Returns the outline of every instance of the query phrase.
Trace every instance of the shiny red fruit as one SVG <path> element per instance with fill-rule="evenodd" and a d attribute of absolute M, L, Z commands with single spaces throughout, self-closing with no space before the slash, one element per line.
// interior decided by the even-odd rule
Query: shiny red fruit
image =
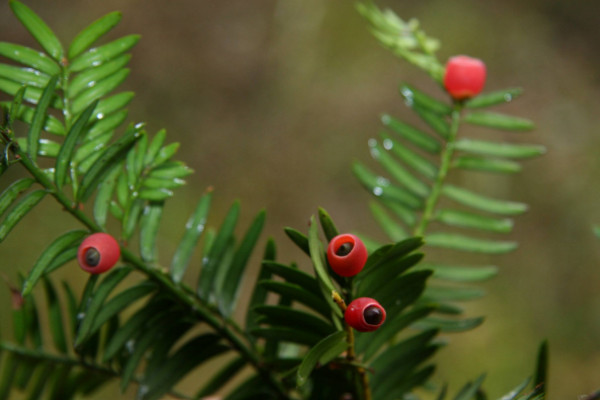
<path fill-rule="evenodd" d="M 329 243 L 327 250 L 327 260 L 334 272 L 343 277 L 350 277 L 359 273 L 363 268 L 367 260 L 368 254 L 365 245 L 357 236 L 350 234 L 342 234 L 333 238 Z"/>
<path fill-rule="evenodd" d="M 480 93 L 484 86 L 486 78 L 486 68 L 484 63 L 478 59 L 463 55 L 451 57 L 447 62 L 443 82 L 446 89 L 453 99 L 461 100 L 473 97 Z"/>
<path fill-rule="evenodd" d="M 78 261 L 81 268 L 88 272 L 95 274 L 106 272 L 116 264 L 120 257 L 120 248 L 118 243 L 111 235 L 104 233 L 94 233 L 86 238 L 79 247 L 77 255 Z"/>
<path fill-rule="evenodd" d="M 349 304 L 345 312 L 344 316 L 346 323 L 358 331 L 363 332 L 369 332 L 378 329 L 384 322 L 386 318 L 386 313 L 383 307 L 374 299 L 365 297 L 361 297 L 354 300 Z"/>

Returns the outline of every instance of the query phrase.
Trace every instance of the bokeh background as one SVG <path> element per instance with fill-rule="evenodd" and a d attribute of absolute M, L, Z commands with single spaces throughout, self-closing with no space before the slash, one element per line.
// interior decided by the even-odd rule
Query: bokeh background
<path fill-rule="evenodd" d="M 160 248 L 165 263 L 181 235 L 182 228 L 197 199 L 209 184 L 216 188 L 211 222 L 217 225 L 234 198 L 242 199 L 242 227 L 264 206 L 268 213 L 267 233 L 278 241 L 282 261 L 301 260 L 305 269 L 309 264 L 281 233 L 284 225 L 303 229 L 319 205 L 325 207 L 343 230 L 358 230 L 383 239 L 367 210 L 368 196 L 349 172 L 352 159 L 369 162 L 367 140 L 377 133 L 382 111 L 404 118 L 411 116 L 397 95 L 397 84 L 406 81 L 442 99 L 444 94 L 422 72 L 393 57 L 370 36 L 366 24 L 349 1 L 295 0 L 181 0 L 177 2 L 129 0 L 30 0 L 25 2 L 41 15 L 65 42 L 85 26 L 108 11 L 121 10 L 124 18 L 111 37 L 139 32 L 143 38 L 133 51 L 132 72 L 124 87 L 137 93 L 130 112 L 131 120 L 146 121 L 150 133 L 166 127 L 171 140 L 183 143 L 178 155 L 196 171 L 167 207 Z M 504 107 L 503 111 L 534 119 L 538 129 L 526 134 L 526 141 L 547 145 L 547 155 L 526 163 L 523 173 L 511 179 L 475 176 L 482 190 L 530 204 L 530 212 L 518 218 L 511 238 L 520 242 L 518 251 L 489 260 L 500 267 L 500 276 L 484 285 L 489 295 L 467 307 L 471 316 L 486 315 L 486 323 L 472 332 L 446 336 L 451 344 L 438 354 L 437 382 L 448 382 L 452 394 L 465 382 L 487 371 L 486 387 L 493 398 L 505 393 L 532 372 L 538 342 L 548 338 L 551 351 L 549 391 L 551 399 L 572 399 L 600 388 L 600 240 L 592 236 L 591 225 L 600 222 L 600 14 L 594 0 L 459 0 L 377 1 L 394 9 L 402 18 L 417 17 L 429 34 L 442 40 L 441 60 L 460 52 L 484 59 L 488 67 L 487 91 L 520 85 L 527 90 L 519 100 Z M 0 245 L 0 270 L 14 282 L 18 271 L 28 271 L 42 248 L 67 227 L 77 226 L 48 199 Z M 3 0 L 0 4 L 0 40 L 36 46 Z M 10 324 L 9 291 L 0 283 L 0 323 L 5 336 Z M 57 275 L 81 288 L 86 278 L 75 266 L 63 268 Z M 12 170 L 0 182 L 0 189 L 22 172 Z M 106 389 L 98 398 L 119 397 L 115 387 Z"/>

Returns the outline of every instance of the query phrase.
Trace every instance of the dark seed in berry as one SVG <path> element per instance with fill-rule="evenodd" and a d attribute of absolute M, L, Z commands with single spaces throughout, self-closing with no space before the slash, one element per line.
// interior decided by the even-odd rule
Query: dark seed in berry
<path fill-rule="evenodd" d="M 352 244 L 347 242 L 348 243 L 343 243 L 336 251 L 336 255 L 341 256 L 345 256 L 349 254 L 352 250 L 353 248 Z"/>
<path fill-rule="evenodd" d="M 370 306 L 365 309 L 363 314 L 366 322 L 371 325 L 378 325 L 381 321 L 383 317 L 383 315 L 381 309 L 373 305 L 374 306 Z"/>
<path fill-rule="evenodd" d="M 90 248 L 86 250 L 85 255 L 85 260 L 88 265 L 93 267 L 97 266 L 100 262 L 100 254 L 97 249 L 93 248 Z"/>

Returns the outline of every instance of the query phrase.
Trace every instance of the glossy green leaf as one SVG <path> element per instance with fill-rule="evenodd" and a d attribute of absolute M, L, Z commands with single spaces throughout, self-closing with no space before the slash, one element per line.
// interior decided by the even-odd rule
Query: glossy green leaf
<path fill-rule="evenodd" d="M 428 186 L 418 179 L 398 162 L 375 140 L 371 139 L 369 142 L 371 156 L 380 163 L 385 170 L 398 182 L 403 186 L 416 195 L 422 197 L 426 197 L 430 190 Z"/>
<path fill-rule="evenodd" d="M 439 141 L 428 134 L 411 126 L 393 118 L 390 115 L 384 114 L 381 118 L 382 123 L 400 136 L 423 150 L 433 154 L 438 154 L 441 150 L 442 146 Z"/>
<path fill-rule="evenodd" d="M 69 248 L 81 241 L 90 232 L 82 230 L 75 230 L 73 231 L 69 231 L 55 239 L 44 251 L 37 260 L 23 285 L 23 294 L 28 295 L 32 290 L 34 286 L 46 271 L 47 268 L 54 259 Z"/>
<path fill-rule="evenodd" d="M 92 44 L 118 24 L 121 19 L 121 12 L 112 12 L 98 19 L 81 31 L 72 41 L 68 50 L 68 55 L 69 59 L 73 59 L 84 51 L 88 49 Z"/>
<path fill-rule="evenodd" d="M 396 262 L 423 245 L 423 239 L 419 237 L 413 237 L 394 244 L 384 246 L 371 253 L 361 273 L 356 279 L 363 279 L 370 274 L 380 268 L 384 265 Z"/>
<path fill-rule="evenodd" d="M 59 40 L 48 26 L 43 22 L 41 18 L 37 15 L 28 7 L 19 1 L 11 0 L 9 3 L 14 14 L 50 56 L 56 60 L 61 61 L 64 55 L 64 51 Z"/>
<path fill-rule="evenodd" d="M 510 241 L 503 241 L 482 239 L 464 236 L 459 234 L 447 233 L 432 233 L 426 237 L 426 243 L 431 246 L 473 252 L 492 254 L 502 254 L 512 251 L 517 248 L 517 243 Z"/>
<path fill-rule="evenodd" d="M 289 238 L 305 253 L 310 256 L 310 252 L 308 242 L 308 237 L 302 233 L 295 229 L 290 227 L 285 227 L 284 231 Z"/>
<path fill-rule="evenodd" d="M 166 162 L 152 169 L 148 177 L 154 178 L 163 179 L 169 179 L 182 178 L 191 174 L 194 171 L 183 163 L 178 161 L 172 161 L 170 162 Z"/>
<path fill-rule="evenodd" d="M 438 329 L 442 332 L 462 332 L 473 329 L 483 323 L 485 317 L 481 317 L 462 319 L 447 319 L 432 317 L 428 317 L 415 323 L 414 327 L 418 329 L 431 329 L 433 328 Z"/>
<path fill-rule="evenodd" d="M 403 340 L 380 354 L 370 365 L 374 369 L 383 373 L 373 374 L 371 382 L 373 388 L 379 387 L 391 384 L 392 388 L 399 380 L 399 377 L 405 376 L 420 364 L 432 356 L 438 348 L 431 345 L 431 342 L 439 332 L 435 329 L 430 329 Z M 388 382 L 392 376 L 397 377 L 392 382 Z"/>
<path fill-rule="evenodd" d="M 121 170 L 119 175 L 117 179 L 117 198 L 118 202 L 121 207 L 127 207 L 129 200 L 130 195 L 129 188 L 127 180 L 127 175 Z"/>
<path fill-rule="evenodd" d="M 378 176 L 361 163 L 355 162 L 353 165 L 353 172 L 363 186 L 371 193 L 375 196 L 384 199 L 392 201 L 396 201 L 410 208 L 415 209 L 420 208 L 422 201 L 416 196 L 402 188 L 392 185 L 389 180 L 381 176 Z"/>
<path fill-rule="evenodd" d="M 91 157 L 95 156 L 105 148 L 106 148 L 113 136 L 113 132 L 108 132 L 89 140 L 89 139 L 84 141 L 84 143 L 77 147 L 74 154 L 72 158 L 72 163 L 81 165 L 85 163 Z"/>
<path fill-rule="evenodd" d="M 125 167 L 124 174 L 127 179 L 127 188 L 133 188 L 138 187 L 138 181 L 140 178 L 141 173 L 136 170 L 136 161 L 139 143 L 144 140 L 145 134 L 146 133 L 142 132 L 142 137 L 137 141 L 136 146 L 129 151 L 126 155 L 125 160 Z"/>
<path fill-rule="evenodd" d="M 171 308 L 172 304 L 167 300 L 163 298 L 155 298 L 149 301 L 139 310 L 129 318 L 126 322 L 122 324 L 120 328 L 107 344 L 102 359 L 104 363 L 116 356 L 121 349 L 126 345 L 127 341 L 134 339 L 139 333 L 147 330 L 146 326 L 151 323 L 157 321 L 161 321 L 165 314 L 170 314 L 174 312 Z"/>
<path fill-rule="evenodd" d="M 62 311 L 55 288 L 48 279 L 44 279 L 44 283 L 48 312 L 48 318 L 50 330 L 52 334 L 52 339 L 57 350 L 63 353 L 67 353 L 67 341 L 63 323 Z"/>
<path fill-rule="evenodd" d="M 24 97 L 26 87 L 21 87 L 14 96 L 11 102 L 1 102 L 0 104 L 4 112 L 5 121 L 3 122 L 4 128 L 7 128 L 6 133 L 9 138 L 13 138 L 14 134 L 12 130 L 13 123 L 17 120 L 20 113 L 21 113 L 21 109 L 30 109 L 27 107 L 21 107 Z"/>
<path fill-rule="evenodd" d="M 383 140 L 382 143 L 384 149 L 390 152 L 397 157 L 409 167 L 413 169 L 429 179 L 434 179 L 437 174 L 437 167 L 428 160 L 392 138 L 391 136 L 384 132 L 380 134 Z"/>
<path fill-rule="evenodd" d="M 58 188 L 61 188 L 65 183 L 71 161 L 75 148 L 79 141 L 81 135 L 85 133 L 85 127 L 96 106 L 97 102 L 95 100 L 86 108 L 73 124 L 67 135 L 56 160 L 55 169 L 55 183 Z"/>
<path fill-rule="evenodd" d="M 238 374 L 241 369 L 246 365 L 246 360 L 241 357 L 236 357 L 210 378 L 210 380 L 204 384 L 203 388 L 194 396 L 194 399 L 201 399 L 214 394 Z"/>
<path fill-rule="evenodd" d="M 104 302 L 109 295 L 118 284 L 132 271 L 132 267 L 123 267 L 121 268 L 113 269 L 102 281 L 98 286 L 90 299 L 89 303 L 84 311 L 84 316 L 82 320 L 74 342 L 74 346 L 77 347 L 82 344 L 85 339 L 90 335 L 93 334 L 92 329 L 93 328 L 95 319 L 102 310 Z"/>
<path fill-rule="evenodd" d="M 0 195 L 0 217 L 4 214 L 9 207 L 13 204 L 20 194 L 30 188 L 36 181 L 32 178 L 23 178 L 14 182 L 3 191 Z"/>
<path fill-rule="evenodd" d="M 98 47 L 92 48 L 74 58 L 70 66 L 70 71 L 74 72 L 78 72 L 88 68 L 97 66 L 109 61 L 131 49 L 140 39 L 140 35 L 128 35 Z"/>
<path fill-rule="evenodd" d="M 242 278 L 247 266 L 249 259 L 261 233 L 265 222 L 266 213 L 263 209 L 255 218 L 245 235 L 235 253 L 227 271 L 219 297 L 219 301 L 222 310 L 225 315 L 230 315 L 233 311 L 239 295 Z"/>
<path fill-rule="evenodd" d="M 331 241 L 335 236 L 339 235 L 339 232 L 332 219 L 328 212 L 324 208 L 319 207 L 318 211 L 318 215 L 319 221 L 325 235 L 327 242 Z"/>
<path fill-rule="evenodd" d="M 205 300 L 213 292 L 214 288 L 215 279 L 217 275 L 217 267 L 220 265 L 232 238 L 233 232 L 238 220 L 240 208 L 239 201 L 236 201 L 231 207 L 220 228 L 208 253 L 203 259 L 201 273 L 198 282 L 198 295 Z"/>
<path fill-rule="evenodd" d="M 138 392 L 139 398 L 143 400 L 156 400 L 162 398 L 164 394 L 180 380 L 198 365 L 229 350 L 229 346 L 216 342 L 220 339 L 217 335 L 204 334 L 196 337 L 190 340 L 182 346 L 164 362 L 159 374 L 154 374 L 151 380 L 143 382 L 144 390 Z"/>
<path fill-rule="evenodd" d="M 181 339 L 194 326 L 194 322 L 192 318 L 186 319 L 169 322 L 167 320 L 163 323 L 165 330 L 162 325 L 155 329 L 148 331 L 149 336 L 152 337 L 152 331 L 159 331 L 161 334 L 161 341 L 154 340 L 153 347 L 150 355 L 146 357 L 147 360 L 145 365 L 144 380 L 149 381 L 153 380 L 156 375 L 160 374 L 164 363 L 167 359 L 169 354 L 174 347 Z"/>
<path fill-rule="evenodd" d="M 145 206 L 140 225 L 140 254 L 143 260 L 149 262 L 155 262 L 157 259 L 157 243 L 156 243 L 159 225 L 162 215 L 164 203 L 160 202 L 153 202 Z"/>
<path fill-rule="evenodd" d="M 390 239 L 395 242 L 402 240 L 408 237 L 407 231 L 398 223 L 391 218 L 387 211 L 381 206 L 377 203 L 373 201 L 369 203 L 369 207 L 373 216 L 375 220 L 383 230 Z"/>
<path fill-rule="evenodd" d="M 47 193 L 45 190 L 36 190 L 25 195 L 22 199 L 13 209 L 9 211 L 4 219 L 0 224 L 0 242 L 4 240 L 9 233 L 23 217 L 39 203 Z"/>
<path fill-rule="evenodd" d="M 414 227 L 417 221 L 417 216 L 413 210 L 411 210 L 404 206 L 396 202 L 391 201 L 386 199 L 381 200 L 381 202 L 386 208 L 394 214 L 401 220 L 409 227 Z"/>
<path fill-rule="evenodd" d="M 55 141 L 47 139 L 39 139 L 38 144 L 37 155 L 44 157 L 56 158 L 59 153 L 61 148 L 61 144 Z M 21 137 L 16 139 L 17 143 L 23 151 L 28 151 L 27 138 Z"/>
<path fill-rule="evenodd" d="M 38 104 L 42 95 L 43 91 L 38 88 L 27 86 L 24 92 L 23 98 L 30 103 L 34 104 Z M 22 87 L 17 83 L 6 79 L 0 78 L 0 91 L 3 91 L 12 96 L 16 96 L 16 95 Z M 62 109 L 63 105 L 62 101 L 59 97 L 55 96 L 51 101 L 51 105 L 53 108 Z"/>
<path fill-rule="evenodd" d="M 428 365 L 417 371 L 405 377 L 401 380 L 401 384 L 396 385 L 386 392 L 383 390 L 376 392 L 378 397 L 384 391 L 383 396 L 393 396 L 393 398 L 400 398 L 404 397 L 412 390 L 417 387 L 426 385 L 429 380 L 434 373 L 436 367 L 433 365 Z"/>
<path fill-rule="evenodd" d="M 268 296 L 268 291 L 263 287 L 257 284 L 253 284 L 253 291 L 248 304 L 247 307 L 245 322 L 246 329 L 249 330 L 257 326 L 256 319 L 257 315 L 254 311 L 254 307 L 265 304 Z M 271 279 L 272 274 L 264 264 L 275 260 L 277 251 L 275 242 L 273 238 L 269 238 L 265 247 L 262 258 L 263 262 L 255 282 Z"/>
<path fill-rule="evenodd" d="M 528 208 L 526 204 L 504 200 L 500 200 L 488 197 L 451 185 L 445 184 L 441 190 L 444 195 L 461 204 L 484 211 L 504 215 L 517 215 L 525 212 Z"/>
<path fill-rule="evenodd" d="M 166 138 L 166 130 L 162 129 L 156 133 L 149 145 L 144 160 L 144 165 L 148 165 L 152 164 L 155 158 L 158 154 L 162 147 Z"/>
<path fill-rule="evenodd" d="M 138 222 L 142 213 L 143 209 L 145 203 L 143 199 L 137 198 L 132 201 L 132 203 L 125 210 L 122 222 L 122 235 L 121 235 L 124 240 L 128 240 L 131 238 L 137 227 Z"/>
<path fill-rule="evenodd" d="M 137 175 L 141 176 L 145 173 L 144 168 L 144 159 L 147 151 L 148 145 L 148 136 L 145 131 L 141 138 L 138 142 L 136 146 L 135 159 L 134 157 L 133 167 Z"/>
<path fill-rule="evenodd" d="M 452 165 L 455 168 L 460 168 L 464 169 L 497 173 L 516 173 L 521 171 L 521 165 L 518 163 L 510 160 L 498 159 L 490 159 L 477 157 L 463 156 L 455 158 L 455 159 Z"/>
<path fill-rule="evenodd" d="M 445 265 L 426 263 L 419 266 L 419 268 L 431 270 L 434 272 L 433 277 L 438 279 L 450 281 L 463 282 L 474 282 L 487 280 L 496 276 L 498 272 L 498 268 L 494 266 L 483 266 L 475 267 L 467 266 Z"/>
<path fill-rule="evenodd" d="M 487 127 L 497 129 L 513 131 L 528 131 L 534 129 L 534 125 L 530 120 L 522 118 L 510 116 L 494 112 L 480 111 L 474 111 L 465 115 L 464 119 L 462 120 L 468 123 Z"/>
<path fill-rule="evenodd" d="M 261 286 L 270 291 L 288 298 L 293 301 L 297 301 L 318 312 L 329 319 L 331 311 L 326 301 L 322 298 L 312 293 L 308 290 L 298 285 L 285 282 L 281 282 L 270 280 L 258 282 Z"/>
<path fill-rule="evenodd" d="M 432 275 L 431 271 L 416 271 L 403 274 L 387 282 L 383 282 L 377 294 L 377 299 L 384 308 L 391 314 L 398 312 L 415 302 L 422 294 L 426 284 L 427 279 Z"/>
<path fill-rule="evenodd" d="M 455 226 L 465 228 L 471 228 L 500 233 L 507 233 L 511 231 L 513 227 L 513 220 L 508 218 L 499 219 L 468 212 L 446 209 L 442 209 L 437 212 L 435 216 L 436 220 L 451 226 Z"/>
<path fill-rule="evenodd" d="M 434 306 L 420 306 L 409 311 L 394 318 L 389 318 L 377 331 L 377 335 L 363 335 L 357 336 L 357 349 L 364 354 L 364 359 L 369 361 L 381 349 L 401 331 L 409 326 L 416 321 L 421 319 L 432 313 L 437 308 Z"/>
<path fill-rule="evenodd" d="M 19 45 L 5 42 L 0 42 L 0 55 L 9 59 L 20 63 L 51 76 L 59 74 L 61 70 L 60 66 L 53 60 L 45 54 L 31 48 Z"/>
<path fill-rule="evenodd" d="M 594 226 L 593 229 L 594 234 L 599 238 L 600 238 L 600 226 Z"/>
<path fill-rule="evenodd" d="M 418 106 L 416 104 L 411 107 L 427 125 L 433 129 L 440 137 L 444 139 L 448 139 L 450 134 L 450 126 L 445 118 L 435 113 L 423 108 Z"/>
<path fill-rule="evenodd" d="M 304 385 L 307 381 L 312 372 L 322 358 L 334 349 L 336 350 L 340 350 L 337 355 L 341 354 L 347 348 L 346 337 L 346 333 L 343 331 L 339 331 L 328 336 L 320 341 L 307 353 L 299 367 L 297 373 L 297 385 L 300 387 Z M 344 343 L 346 346 L 341 347 L 340 343 Z"/>
<path fill-rule="evenodd" d="M 171 143 L 161 148 L 153 159 L 152 164 L 153 166 L 157 166 L 167 161 L 176 153 L 180 146 L 176 141 L 175 143 Z"/>
<path fill-rule="evenodd" d="M 334 289 L 334 287 L 329 274 L 324 257 L 324 250 L 318 236 L 318 225 L 317 225 L 314 217 L 311 217 L 308 237 L 310 257 L 317 276 L 320 281 L 325 287 L 330 294 Z"/>
<path fill-rule="evenodd" d="M 502 400 L 515 400 L 520 393 L 522 393 L 529 384 L 531 380 L 531 378 L 527 378 L 516 387 L 508 393 L 504 395 L 501 399 Z"/>
<path fill-rule="evenodd" d="M 139 198 L 145 200 L 157 202 L 158 201 L 163 201 L 174 195 L 173 191 L 166 188 L 162 188 L 158 189 L 144 189 L 140 190 L 139 194 Z"/>
<path fill-rule="evenodd" d="M 474 108 L 483 108 L 501 104 L 505 103 L 509 103 L 517 98 L 522 94 L 523 90 L 520 88 L 508 88 L 510 89 L 501 90 L 489 93 L 481 94 L 465 102 L 465 107 L 473 109 Z"/>
<path fill-rule="evenodd" d="M 50 273 L 66 264 L 68 262 L 75 259 L 77 255 L 77 251 L 78 249 L 76 245 L 72 247 L 68 248 L 52 260 L 45 270 L 45 275 L 49 275 Z"/>
<path fill-rule="evenodd" d="M 206 221 L 212 198 L 212 191 L 207 191 L 200 199 L 193 214 L 189 218 L 186 224 L 186 229 L 182 238 L 174 254 L 171 264 L 171 276 L 174 282 L 180 282 L 182 279 L 188 266 L 194 250 L 205 228 Z"/>
<path fill-rule="evenodd" d="M 518 158 L 516 159 L 535 157 L 545 153 L 545 147 L 540 145 L 520 144 L 516 144 L 501 142 L 495 142 L 476 140 L 464 138 L 456 141 L 454 145 L 457 150 L 478 154 L 495 157 Z"/>
<path fill-rule="evenodd" d="M 38 306 L 37 308 L 35 297 L 31 295 L 23 296 L 23 304 L 22 306 L 24 310 L 26 328 L 27 336 L 29 337 L 34 348 L 42 348 L 43 344 L 42 335 L 42 329 L 40 323 L 40 319 L 38 313 Z"/>
<path fill-rule="evenodd" d="M 33 108 L 23 105 L 21 107 L 15 108 L 10 117 L 11 121 L 20 120 L 30 125 L 33 121 L 34 112 L 35 112 Z M 65 135 L 65 129 L 61 122 L 55 117 L 51 115 L 46 115 L 46 119 L 42 130 L 50 133 L 62 136 Z M 7 109 L 10 109 L 10 102 L 0 102 L 0 107 Z"/>
<path fill-rule="evenodd" d="M 16 66 L 0 63 L 0 77 L 17 82 L 18 83 L 23 86 L 32 86 L 40 88 L 46 87 L 50 78 L 49 76 L 39 71 L 34 70 L 30 68 L 21 68 Z"/>
<path fill-rule="evenodd" d="M 106 226 L 107 212 L 108 212 L 112 196 L 116 182 L 121 170 L 121 166 L 117 163 L 113 168 L 106 176 L 99 185 L 94 203 L 93 214 L 96 223 L 103 228 Z"/>
<path fill-rule="evenodd" d="M 423 253 L 413 253 L 400 258 L 394 259 L 389 262 L 381 264 L 375 269 L 371 270 L 369 274 L 362 277 L 359 284 L 359 295 L 363 296 L 367 296 L 371 293 L 397 277 L 410 268 L 416 265 L 423 259 Z"/>
<path fill-rule="evenodd" d="M 404 99 L 406 104 L 410 107 L 414 104 L 440 115 L 448 115 L 452 113 L 452 108 L 450 105 L 436 99 L 406 84 L 402 84 L 399 89 L 401 94 Z"/>
<path fill-rule="evenodd" d="M 44 89 L 42 93 L 38 104 L 35 110 L 31 125 L 30 126 L 27 137 L 27 144 L 29 156 L 35 164 L 37 158 L 38 148 L 38 144 L 42 128 L 45 122 L 47 110 L 55 94 L 55 90 L 58 80 L 58 76 L 54 76 L 49 80 L 48 84 Z"/>
<path fill-rule="evenodd" d="M 165 335 L 171 330 L 176 329 L 180 332 L 182 331 L 179 329 L 180 323 L 174 326 L 170 326 L 169 321 L 164 321 L 164 319 L 156 319 L 150 324 L 148 324 L 145 330 L 139 333 L 135 340 L 135 345 L 132 350 L 130 355 L 127 359 L 121 372 L 121 383 L 120 381 L 121 392 L 125 392 L 129 383 L 133 377 L 135 370 L 145 357 L 146 353 L 150 351 L 157 341 L 156 338 L 160 336 L 161 340 L 156 346 L 162 346 L 165 339 Z M 169 346 L 171 343 L 165 345 L 165 347 Z"/>
<path fill-rule="evenodd" d="M 120 313 L 136 301 L 156 291 L 157 285 L 151 281 L 144 281 L 136 285 L 128 288 L 118 293 L 112 298 L 104 303 L 94 319 L 93 323 L 88 333 L 90 335 L 95 333 L 106 323 L 113 317 Z"/>
<path fill-rule="evenodd" d="M 84 202 L 88 199 L 100 183 L 112 169 L 116 165 L 121 162 L 122 157 L 135 143 L 141 136 L 141 126 L 130 126 L 126 132 L 115 142 L 104 151 L 99 159 L 94 162 L 82 180 L 78 194 L 78 200 Z"/>
<path fill-rule="evenodd" d="M 121 92 L 104 98 L 100 100 L 95 110 L 96 114 L 91 118 L 103 121 L 109 117 L 114 113 L 121 110 L 129 104 L 132 100 L 134 96 L 134 92 Z"/>
<path fill-rule="evenodd" d="M 263 261 L 262 265 L 271 273 L 283 278 L 286 282 L 297 285 L 312 292 L 315 295 L 319 296 L 321 292 L 317 281 L 313 276 L 306 273 L 297 268 L 292 267 L 272 261 Z"/>
<path fill-rule="evenodd" d="M 89 87 L 74 98 L 71 105 L 72 111 L 75 116 L 88 107 L 92 102 L 99 99 L 113 91 L 115 89 L 126 79 L 130 72 L 129 68 L 123 68 L 117 72 L 99 81 L 94 85 Z"/>
<path fill-rule="evenodd" d="M 544 340 L 539 347 L 535 372 L 534 379 L 534 386 L 540 389 L 544 395 L 547 391 L 548 361 L 549 354 L 548 345 L 548 341 Z"/>
<path fill-rule="evenodd" d="M 185 185 L 186 181 L 180 178 L 168 179 L 148 178 L 143 180 L 142 184 L 143 188 L 152 190 L 156 190 L 165 189 L 168 191 L 178 188 Z"/>
<path fill-rule="evenodd" d="M 89 68 L 76 75 L 71 81 L 67 91 L 67 95 L 69 98 L 73 98 L 77 96 L 85 90 L 90 88 L 101 82 L 105 79 L 115 74 L 127 65 L 131 58 L 131 55 L 127 54 L 123 54 L 110 61 L 93 68 Z"/>
<path fill-rule="evenodd" d="M 275 305 L 277 306 L 265 305 L 259 305 L 253 309 L 258 314 L 262 316 L 261 323 L 266 323 L 270 325 L 286 327 L 300 330 L 311 331 L 323 336 L 330 334 L 334 328 L 331 324 L 327 322 L 323 319 L 311 314 L 285 306 Z"/>

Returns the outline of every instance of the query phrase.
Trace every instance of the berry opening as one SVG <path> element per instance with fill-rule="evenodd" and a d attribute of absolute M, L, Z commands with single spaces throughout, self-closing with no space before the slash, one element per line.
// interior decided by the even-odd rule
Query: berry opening
<path fill-rule="evenodd" d="M 92 247 L 87 249 L 86 250 L 84 254 L 86 264 L 92 267 L 93 267 L 97 266 L 100 262 L 101 257 L 99 251 L 95 248 Z"/>
<path fill-rule="evenodd" d="M 383 314 L 381 309 L 375 305 L 371 305 L 364 310 L 363 315 L 366 323 L 370 325 L 377 325 L 381 322 L 383 318 Z"/>
<path fill-rule="evenodd" d="M 345 256 L 349 254 L 351 252 L 353 248 L 353 244 L 349 242 L 345 242 L 347 243 L 343 243 L 336 251 L 335 254 L 339 256 Z"/>

